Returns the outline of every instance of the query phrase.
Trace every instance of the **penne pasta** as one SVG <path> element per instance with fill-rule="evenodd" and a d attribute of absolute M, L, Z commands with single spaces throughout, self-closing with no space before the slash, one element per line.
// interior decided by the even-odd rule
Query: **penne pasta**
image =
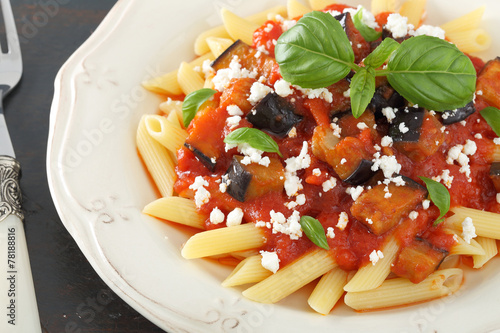
<path fill-rule="evenodd" d="M 446 34 L 447 38 L 457 46 L 458 48 L 464 52 L 471 53 L 484 51 L 488 49 L 491 45 L 491 38 L 485 30 L 481 29 L 474 29 L 470 30 L 455 32 L 451 32 Z"/>
<path fill-rule="evenodd" d="M 308 299 L 308 303 L 311 308 L 317 312 L 325 315 L 329 313 L 344 293 L 344 287 L 347 281 L 347 277 L 348 273 L 338 267 L 336 267 L 322 276 Z"/>
<path fill-rule="evenodd" d="M 288 18 L 292 19 L 300 17 L 307 13 L 311 11 L 311 8 L 308 7 L 301 3 L 297 0 L 288 0 L 287 3 L 287 8 Z"/>
<path fill-rule="evenodd" d="M 461 207 L 455 207 L 450 210 L 456 214 L 446 219 L 445 222 L 448 226 L 458 230 L 462 230 L 462 222 L 468 217 L 472 219 L 472 222 L 475 228 L 475 233 L 479 236 L 497 239 L 500 239 L 500 225 L 498 222 L 500 218 L 500 214 L 469 208 Z"/>
<path fill-rule="evenodd" d="M 206 39 L 211 52 L 216 58 L 222 54 L 226 49 L 234 43 L 233 39 L 226 38 L 210 37 Z"/>
<path fill-rule="evenodd" d="M 454 235 L 454 239 L 458 242 L 451 248 L 450 255 L 483 255 L 486 253 L 481 246 L 473 239 L 468 243 L 459 235 L 458 235 L 456 231 L 448 229 L 446 232 Z"/>
<path fill-rule="evenodd" d="M 399 6 L 399 1 L 397 0 L 372 0 L 371 3 L 371 11 L 373 15 L 375 15 L 386 12 L 396 12 L 396 10 Z"/>
<path fill-rule="evenodd" d="M 264 236 L 261 228 L 255 227 L 254 223 L 241 224 L 243 225 L 227 227 L 201 232 L 194 235 L 187 241 L 183 248 L 181 253 L 184 258 L 191 259 L 223 254 L 257 248 L 261 247 L 264 242 Z"/>
<path fill-rule="evenodd" d="M 480 268 L 484 266 L 487 262 L 498 254 L 497 241 L 494 239 L 482 237 L 477 237 L 476 240 L 478 244 L 483 248 L 484 254 L 473 255 L 473 268 Z"/>
<path fill-rule="evenodd" d="M 253 286 L 243 292 L 243 296 L 255 301 L 263 303 L 275 303 L 286 297 L 315 279 L 321 276 L 337 266 L 331 254 L 324 250 L 319 248 L 307 253 L 292 263 L 279 270 L 274 274 Z"/>
<path fill-rule="evenodd" d="M 200 89 L 204 87 L 204 81 L 200 74 L 195 71 L 191 65 L 185 62 L 182 62 L 179 68 L 177 75 L 177 79 L 182 91 L 186 95 Z"/>
<path fill-rule="evenodd" d="M 160 143 L 174 154 L 175 154 L 177 150 L 183 146 L 186 139 L 188 135 L 184 129 L 180 128 L 178 123 L 177 114 L 173 113 L 175 117 L 176 125 L 163 116 L 155 115 L 150 115 L 146 116 L 144 121 L 149 135 Z"/>
<path fill-rule="evenodd" d="M 345 296 L 344 301 L 346 305 L 358 311 L 392 307 L 418 302 L 426 301 L 449 295 L 457 291 L 461 285 L 463 280 L 463 270 L 456 268 L 439 270 L 430 275 L 423 281 L 417 284 L 413 284 L 409 280 L 400 278 L 391 279 L 386 281 L 379 287 L 373 290 L 358 292 L 348 292 Z"/>
<path fill-rule="evenodd" d="M 326 7 L 333 4 L 337 3 L 337 1 L 335 0 L 309 0 L 308 3 L 312 10 L 321 10 Z"/>
<path fill-rule="evenodd" d="M 148 170 L 162 196 L 166 197 L 173 195 L 173 187 L 176 177 L 174 169 L 174 161 L 168 150 L 162 145 L 150 136 L 146 127 L 145 120 L 147 116 L 143 116 L 140 121 L 136 136 L 137 147 Z"/>
<path fill-rule="evenodd" d="M 444 31 L 445 29 L 446 34 L 467 31 L 478 29 L 485 10 L 487 6 L 481 6 L 475 10 L 468 13 L 462 16 L 448 22 L 440 26 Z"/>
<path fill-rule="evenodd" d="M 272 272 L 264 268 L 261 263 L 262 255 L 254 255 L 243 260 L 238 264 L 227 278 L 222 282 L 222 286 L 227 287 L 236 286 L 251 283 L 259 282 L 272 275 Z"/>
<path fill-rule="evenodd" d="M 199 214 L 196 210 L 194 202 L 190 199 L 174 196 L 170 196 L 155 200 L 144 207 L 143 213 L 159 218 L 199 229 L 204 229 L 205 217 Z"/>
<path fill-rule="evenodd" d="M 239 16 L 224 8 L 223 8 L 221 12 L 224 25 L 227 31 L 231 37 L 235 40 L 241 40 L 248 45 L 252 45 L 253 41 L 253 34 L 255 30 L 260 26 Z"/>
<path fill-rule="evenodd" d="M 421 23 L 423 17 L 425 13 L 426 0 L 408 0 L 404 2 L 399 10 L 400 15 L 408 17 L 408 23 L 413 24 L 415 28 L 419 27 Z"/>
<path fill-rule="evenodd" d="M 370 263 L 359 269 L 348 283 L 345 285 L 344 290 L 349 292 L 356 291 L 363 291 L 376 288 L 382 284 L 389 274 L 390 272 L 391 265 L 395 258 L 399 249 L 399 245 L 394 237 L 391 237 L 381 250 L 384 256 L 374 265 Z"/>

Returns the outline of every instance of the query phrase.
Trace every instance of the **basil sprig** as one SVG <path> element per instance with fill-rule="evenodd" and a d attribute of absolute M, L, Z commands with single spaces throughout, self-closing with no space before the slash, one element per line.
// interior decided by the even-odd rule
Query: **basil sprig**
<path fill-rule="evenodd" d="M 377 31 L 374 29 L 366 25 L 363 21 L 363 14 L 364 8 L 360 8 L 357 12 L 353 17 L 352 19 L 355 27 L 360 33 L 365 40 L 369 42 L 374 41 L 381 37 L 382 33 L 381 31 Z"/>
<path fill-rule="evenodd" d="M 316 245 L 326 250 L 329 250 L 329 246 L 326 237 L 325 231 L 323 227 L 320 222 L 316 219 L 310 216 L 305 215 L 301 217 L 300 222 L 301 227 L 307 237 Z"/>
<path fill-rule="evenodd" d="M 366 68 L 373 68 L 373 72 L 369 70 L 361 75 L 365 79 L 351 80 L 351 99 L 357 101 L 352 107 L 354 116 L 360 116 L 366 109 L 371 91 L 367 92 L 355 85 L 362 84 L 366 85 L 369 81 L 366 76 L 387 76 L 389 82 L 394 89 L 410 102 L 434 111 L 442 111 L 462 107 L 472 99 L 475 91 L 476 73 L 471 60 L 454 45 L 436 37 L 422 35 L 407 39 L 397 47 L 391 42 L 383 43 L 374 51 L 375 55 L 365 64 Z M 328 13 L 312 12 L 303 16 L 296 25 L 281 35 L 277 42 L 275 53 L 283 78 L 293 84 L 306 88 L 323 88 L 335 83 L 343 78 L 352 70 L 356 72 L 363 71 L 361 67 L 354 63 L 354 54 L 346 34 L 339 22 Z M 381 64 L 382 59 L 388 60 L 386 69 L 376 70 Z"/>
<path fill-rule="evenodd" d="M 497 135 L 498 136 L 500 136 L 500 110 L 494 107 L 489 106 L 491 107 L 487 107 L 480 111 L 481 116 L 483 117 Z"/>
<path fill-rule="evenodd" d="M 235 130 L 230 133 L 225 137 L 224 142 L 228 144 L 236 144 L 247 143 L 253 148 L 266 152 L 272 152 L 276 153 L 281 157 L 283 157 L 276 142 L 267 134 L 255 128 L 242 127 Z"/>
<path fill-rule="evenodd" d="M 448 189 L 444 185 L 429 178 L 420 176 L 420 178 L 426 185 L 427 189 L 429 193 L 430 200 L 437 206 L 440 212 L 440 215 L 434 223 L 434 225 L 441 223 L 444 219 L 444 215 L 449 211 L 450 207 L 450 195 Z"/>
<path fill-rule="evenodd" d="M 203 88 L 195 91 L 187 95 L 184 100 L 182 107 L 183 123 L 185 127 L 188 127 L 191 121 L 197 113 L 200 106 L 213 96 L 216 92 L 215 90 L 207 88 Z"/>

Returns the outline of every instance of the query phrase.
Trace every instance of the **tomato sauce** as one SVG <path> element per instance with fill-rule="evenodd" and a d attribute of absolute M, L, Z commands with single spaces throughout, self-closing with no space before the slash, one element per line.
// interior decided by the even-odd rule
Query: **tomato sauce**
<path fill-rule="evenodd" d="M 348 271 L 357 269 L 370 263 L 369 255 L 372 251 L 380 249 L 388 237 L 396 237 L 401 247 L 410 244 L 415 237 L 423 238 L 437 248 L 448 252 L 455 243 L 453 237 L 443 231 L 442 225 L 433 225 L 440 212 L 433 204 L 426 210 L 421 203 L 415 206 L 416 218 L 405 217 L 389 232 L 377 235 L 352 215 L 350 209 L 355 199 L 345 191 L 351 186 L 342 181 L 339 172 L 351 173 L 349 163 L 342 167 L 340 158 L 335 167 L 319 158 L 309 150 L 311 162 L 308 168 L 297 171 L 297 176 L 302 180 L 300 193 L 307 198 L 305 203 L 289 209 L 287 203 L 296 199 L 287 196 L 284 190 L 269 192 L 262 196 L 242 202 L 235 199 L 228 193 L 220 190 L 221 178 L 227 171 L 233 156 L 239 154 L 236 148 L 227 150 L 223 141 L 225 136 L 236 128 L 227 126 L 227 105 L 237 104 L 243 112 L 242 120 L 236 127 L 253 127 L 244 117 L 254 107 L 247 101 L 254 79 L 233 79 L 228 90 L 215 98 L 216 103 L 200 111 L 188 129 L 189 136 L 186 141 L 207 149 L 217 161 L 215 170 L 211 171 L 187 148 L 180 149 L 177 154 L 178 163 L 176 170 L 178 177 L 173 190 L 181 196 L 193 198 L 194 194 L 189 187 L 197 176 L 202 176 L 209 184 L 207 188 L 211 194 L 210 201 L 199 208 L 199 212 L 206 217 L 206 229 L 220 228 L 226 225 L 210 223 L 209 214 L 216 207 L 226 214 L 237 207 L 242 209 L 245 223 L 262 221 L 269 222 L 271 218 L 271 211 L 282 213 L 285 217 L 292 215 L 293 211 L 316 218 L 326 230 L 333 228 L 336 237 L 327 239 L 332 253 L 340 267 Z M 401 167 L 400 173 L 423 185 L 419 177 L 439 177 L 446 169 L 454 180 L 449 188 L 452 206 L 463 206 L 500 212 L 500 206 L 495 200 L 496 192 L 488 173 L 494 146 L 491 140 L 495 134 L 477 111 L 463 122 L 441 127 L 440 132 L 423 130 L 419 140 L 438 143 L 434 153 L 417 158 L 393 146 L 380 149 L 384 155 L 395 156 Z M 329 126 L 333 117 L 348 110 L 349 100 L 344 93 L 350 85 L 346 79 L 328 88 L 334 99 L 331 104 L 320 98 L 306 98 L 296 90 L 286 99 L 294 105 L 296 113 L 302 116 L 302 121 L 295 126 L 296 133 L 282 138 L 274 137 L 283 155 L 280 159 L 285 167 L 285 159 L 299 155 L 305 141 L 311 143 L 315 126 Z M 343 142 L 346 150 L 357 156 L 356 165 L 361 158 L 370 159 L 376 152 L 387 129 L 387 125 L 375 126 L 378 122 L 369 111 L 360 120 L 344 118 L 342 126 L 348 139 Z M 262 228 L 266 241 L 263 250 L 277 252 L 281 267 L 295 260 L 315 245 L 305 236 L 295 239 L 283 233 L 273 233 L 270 229 Z M 268 21 L 254 32 L 253 47 L 264 50 L 274 57 L 275 40 L 284 32 L 281 25 L 274 21 Z M 470 175 L 466 175 L 457 163 L 448 163 L 447 151 L 457 144 L 465 145 L 468 140 L 476 142 L 477 150 L 469 159 Z M 271 76 L 263 83 L 271 87 L 280 78 L 279 69 L 275 64 Z M 347 213 L 349 223 L 343 228 L 338 226 L 340 212 Z M 336 186 L 326 192 L 321 185 L 331 178 L 335 178 Z M 342 11 L 347 5 L 330 5 L 326 10 Z M 475 107 L 479 110 L 488 104 L 478 96 Z M 479 72 L 485 63 L 476 58 L 471 58 Z M 386 22 L 388 12 L 377 17 L 380 23 Z M 486 140 L 478 140 L 473 133 L 480 133 Z M 360 121 L 370 128 L 360 130 Z M 279 158 L 274 152 L 266 155 Z M 351 141 L 357 144 L 348 146 Z"/>

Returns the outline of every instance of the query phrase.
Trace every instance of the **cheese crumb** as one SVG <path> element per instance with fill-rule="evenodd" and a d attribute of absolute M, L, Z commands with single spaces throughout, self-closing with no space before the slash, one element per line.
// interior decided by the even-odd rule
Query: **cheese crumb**
<path fill-rule="evenodd" d="M 254 82 L 251 87 L 250 90 L 250 95 L 247 100 L 251 103 L 254 104 L 258 103 L 261 100 L 269 93 L 273 91 L 273 89 L 268 86 L 263 84 L 259 82 Z"/>
<path fill-rule="evenodd" d="M 409 217 L 411 220 L 415 220 L 418 216 L 419 215 L 418 212 L 414 211 L 411 211 L 409 215 Z"/>
<path fill-rule="evenodd" d="M 274 273 L 278 272 L 280 260 L 276 252 L 262 251 L 260 251 L 261 257 L 262 255 L 261 261 L 261 265 L 266 269 Z"/>
<path fill-rule="evenodd" d="M 337 179 L 333 177 L 331 177 L 331 178 L 322 183 L 323 192 L 327 192 L 335 187 L 337 183 Z"/>
<path fill-rule="evenodd" d="M 462 223 L 462 230 L 463 228 L 462 236 L 467 243 L 470 244 L 471 240 L 477 236 L 475 232 L 475 227 L 474 227 L 472 219 L 470 217 L 466 217 Z"/>
<path fill-rule="evenodd" d="M 348 216 L 346 212 L 341 212 L 339 216 L 338 222 L 336 226 L 337 227 L 341 230 L 344 230 L 346 227 L 349 221 L 349 220 Z"/>
<path fill-rule="evenodd" d="M 326 232 L 326 236 L 329 238 L 333 239 L 335 236 L 334 228 L 332 227 L 328 227 Z"/>
<path fill-rule="evenodd" d="M 223 222 L 225 218 L 225 217 L 222 211 L 216 207 L 216 208 L 213 209 L 210 214 L 210 222 L 214 224 L 218 224 Z"/>
<path fill-rule="evenodd" d="M 384 258 L 382 251 L 378 250 L 374 250 L 370 253 L 369 258 L 372 263 L 372 265 L 375 265 L 380 259 Z"/>
<path fill-rule="evenodd" d="M 243 212 L 241 208 L 235 208 L 234 210 L 230 212 L 227 216 L 227 220 L 226 224 L 228 227 L 233 226 L 240 225 L 242 222 L 243 216 Z"/>

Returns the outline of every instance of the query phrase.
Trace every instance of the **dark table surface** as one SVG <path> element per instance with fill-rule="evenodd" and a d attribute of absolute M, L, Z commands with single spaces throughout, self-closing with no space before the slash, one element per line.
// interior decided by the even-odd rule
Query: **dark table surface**
<path fill-rule="evenodd" d="M 20 83 L 4 102 L 6 117 L 17 157 L 23 168 L 22 188 L 26 213 L 25 228 L 41 323 L 43 332 L 54 333 L 117 332 L 163 332 L 159 328 L 140 315 L 123 301 L 99 278 L 61 222 L 55 209 L 48 188 L 45 163 L 49 123 L 50 108 L 54 90 L 54 80 L 58 70 L 66 60 L 93 32 L 117 0 L 11 0 L 21 44 L 25 72 Z"/>

